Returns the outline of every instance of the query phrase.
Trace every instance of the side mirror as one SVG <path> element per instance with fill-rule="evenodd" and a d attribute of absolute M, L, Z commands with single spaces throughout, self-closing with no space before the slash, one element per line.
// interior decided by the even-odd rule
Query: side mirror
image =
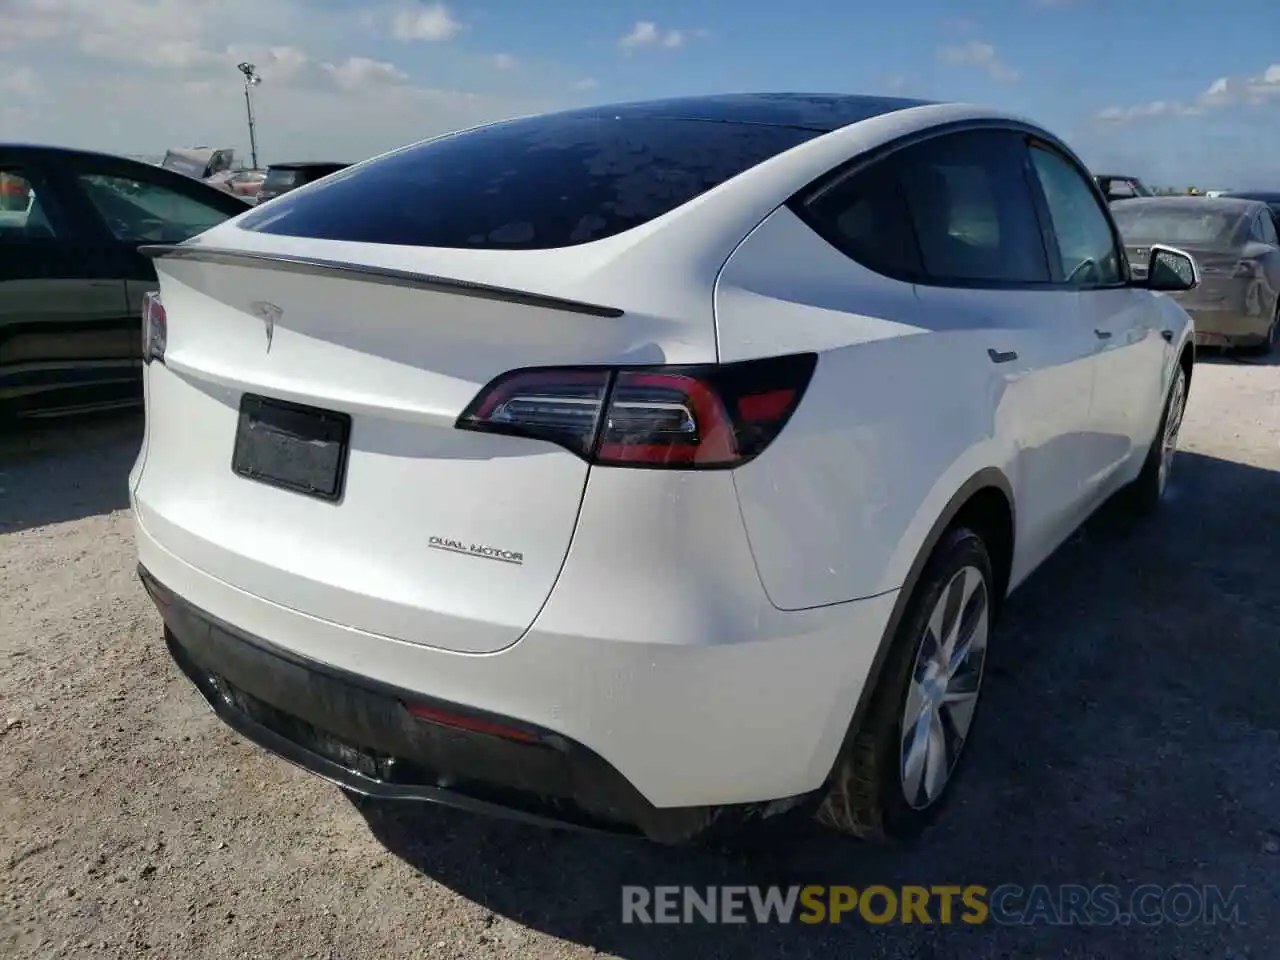
<path fill-rule="evenodd" d="M 1191 290 L 1199 286 L 1201 279 L 1199 267 L 1192 256 L 1181 250 L 1168 246 L 1158 244 L 1151 246 L 1145 281 L 1142 285 L 1147 289 L 1160 292 L 1182 292 Z"/>

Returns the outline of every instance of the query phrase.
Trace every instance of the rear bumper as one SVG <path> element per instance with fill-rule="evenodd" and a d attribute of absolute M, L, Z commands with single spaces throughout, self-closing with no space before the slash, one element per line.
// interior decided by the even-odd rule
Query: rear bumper
<path fill-rule="evenodd" d="M 824 785 L 848 726 L 897 594 L 797 614 L 778 614 L 796 632 L 767 640 L 689 644 L 653 641 L 644 622 L 621 621 L 631 639 L 619 640 L 604 629 L 585 637 L 557 629 L 549 613 L 516 645 L 493 655 L 458 654 L 363 633 L 255 598 L 194 568 L 157 544 L 140 524 L 136 528 L 143 578 L 162 613 L 172 656 L 226 723 L 244 736 L 327 779 L 363 794 L 436 802 L 539 822 L 643 834 L 655 840 L 676 841 L 695 835 L 714 821 L 760 816 L 794 805 Z M 526 732 L 527 743 L 427 723 L 408 714 L 405 703 L 423 704 Z"/>
<path fill-rule="evenodd" d="M 174 661 L 223 721 L 247 739 L 310 772 L 357 794 L 387 799 L 429 802 L 541 825 L 644 835 L 659 841 L 678 841 L 697 834 L 724 812 L 707 807 L 655 809 L 619 773 L 590 750 L 559 735 L 505 718 L 484 717 L 456 705 L 427 700 L 420 694 L 376 682 L 288 652 L 242 632 L 182 600 L 139 565 L 139 576 L 164 618 L 166 644 Z M 511 736 L 421 720 L 409 713 L 409 703 L 511 732 Z"/>
<path fill-rule="evenodd" d="M 1183 306 L 1194 320 L 1196 344 L 1200 346 L 1226 346 L 1255 344 L 1264 340 L 1269 332 L 1271 317 L 1257 312 L 1187 305 Z"/>

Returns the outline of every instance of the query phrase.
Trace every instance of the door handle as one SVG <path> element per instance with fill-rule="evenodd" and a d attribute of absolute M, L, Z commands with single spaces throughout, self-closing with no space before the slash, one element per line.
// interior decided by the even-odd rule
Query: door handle
<path fill-rule="evenodd" d="M 1017 360 L 1018 354 L 1014 351 L 1001 352 L 991 348 L 988 348 L 988 355 L 992 362 L 999 364 Z"/>
<path fill-rule="evenodd" d="M 1167 342 L 1172 343 L 1174 335 L 1172 330 L 1165 329 L 1161 331 L 1161 337 Z"/>
<path fill-rule="evenodd" d="M 1098 339 L 1103 340 L 1111 339 L 1113 335 L 1112 332 L 1095 328 L 1094 332 Z"/>

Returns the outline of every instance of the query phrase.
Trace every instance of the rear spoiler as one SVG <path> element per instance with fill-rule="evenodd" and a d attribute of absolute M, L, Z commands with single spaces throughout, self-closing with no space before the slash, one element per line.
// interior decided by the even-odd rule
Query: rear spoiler
<path fill-rule="evenodd" d="M 604 318 L 615 319 L 624 316 L 624 311 L 617 308 L 490 285 L 395 269 L 287 254 L 239 250 L 183 244 L 139 246 L 138 252 L 147 258 L 183 260 L 234 266 L 258 267 L 307 275 L 352 278 L 383 285 L 397 286 L 523 305 Z"/>

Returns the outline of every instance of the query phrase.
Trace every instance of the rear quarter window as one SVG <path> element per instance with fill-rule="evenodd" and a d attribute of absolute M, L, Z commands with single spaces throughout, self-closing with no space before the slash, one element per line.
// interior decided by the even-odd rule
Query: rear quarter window
<path fill-rule="evenodd" d="M 423 143 L 362 166 L 313 189 L 285 196 L 238 222 L 241 228 L 255 232 L 321 239 L 449 248 L 527 250 L 567 247 L 609 237 L 649 222 L 754 166 L 817 135 L 818 131 L 773 125 L 656 118 L 560 117 L 552 115 L 505 122 Z"/>

